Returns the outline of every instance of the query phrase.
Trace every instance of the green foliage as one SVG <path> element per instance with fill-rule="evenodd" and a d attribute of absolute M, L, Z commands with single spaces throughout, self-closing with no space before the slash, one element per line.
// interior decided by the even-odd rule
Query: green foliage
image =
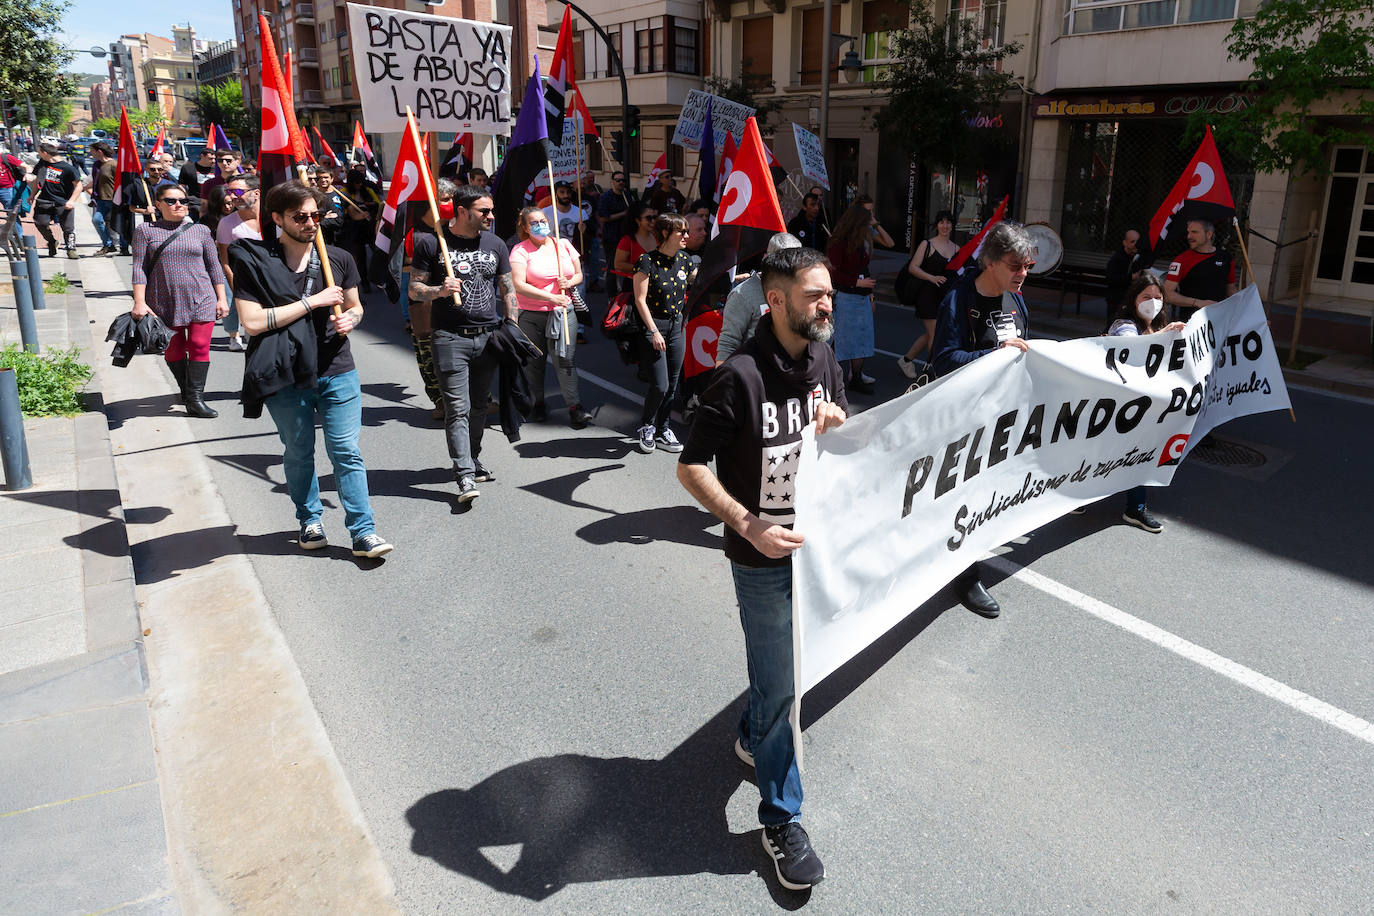
<path fill-rule="evenodd" d="M 40 128 L 51 129 L 56 133 L 65 133 L 67 125 L 71 119 L 72 109 L 71 103 L 61 98 L 49 98 L 40 103 L 35 103 L 35 113 L 37 122 Z"/>
<path fill-rule="evenodd" d="M 1012 76 L 1000 70 L 1003 61 L 1021 50 L 1016 42 L 993 48 L 983 46 L 982 38 L 969 20 L 960 16 L 938 21 L 928 0 L 912 0 L 910 27 L 893 30 L 889 36 L 888 105 L 874 117 L 875 125 L 918 162 L 929 167 L 969 164 L 973 153 L 974 131 L 967 122 L 979 113 L 995 109 L 1015 84 Z"/>
<path fill-rule="evenodd" d="M 67 350 L 53 349 L 42 355 L 30 353 L 16 344 L 10 344 L 0 351 L 0 368 L 9 368 L 15 370 L 21 411 L 27 417 L 75 415 L 83 410 L 79 394 L 93 374 L 92 368 L 78 361 L 79 349 L 74 346 Z"/>
<path fill-rule="evenodd" d="M 53 100 L 60 100 L 76 92 L 76 79 L 62 71 L 74 58 L 74 53 L 63 50 L 62 20 L 70 5 L 70 0 L 3 0 L 0 4 L 0 95 L 21 99 L 27 96 L 31 98 L 38 114 Z"/>
<path fill-rule="evenodd" d="M 259 116 L 245 105 L 240 84 L 235 79 L 219 85 L 200 85 L 198 100 L 193 106 L 193 110 L 204 128 L 211 123 L 220 125 L 228 136 L 241 139 L 255 134 L 259 121 Z"/>
<path fill-rule="evenodd" d="M 725 79 L 717 77 L 710 77 L 705 80 L 706 92 L 755 109 L 755 118 L 761 132 L 766 133 L 769 120 L 771 116 L 780 112 L 783 106 L 783 98 L 772 96 L 776 85 L 772 79 L 763 80 L 758 78 L 747 76 L 743 79 Z"/>
<path fill-rule="evenodd" d="M 1374 17 L 1368 0 L 1266 0 L 1253 18 L 1237 20 L 1227 38 L 1229 58 L 1253 62 L 1248 91 L 1255 95 L 1251 107 L 1223 115 L 1197 113 L 1190 118 L 1189 140 L 1195 143 L 1209 117 L 1220 149 L 1253 162 L 1257 171 L 1328 172 L 1329 145 L 1342 143 L 1366 146 L 1374 129 Z"/>
<path fill-rule="evenodd" d="M 55 294 L 64 294 L 69 290 L 71 285 L 68 276 L 63 272 L 57 272 L 49 280 L 45 281 L 45 288 L 47 292 Z"/>
<path fill-rule="evenodd" d="M 140 130 L 150 134 L 156 133 L 159 127 L 170 122 L 159 102 L 149 102 L 143 109 L 127 109 L 128 116 L 131 128 L 136 132 Z M 116 133 L 119 127 L 116 122 Z"/>
<path fill-rule="evenodd" d="M 119 123 L 119 119 L 112 117 L 103 117 L 96 119 L 92 124 L 90 128 L 103 130 L 112 138 L 118 138 Z"/>

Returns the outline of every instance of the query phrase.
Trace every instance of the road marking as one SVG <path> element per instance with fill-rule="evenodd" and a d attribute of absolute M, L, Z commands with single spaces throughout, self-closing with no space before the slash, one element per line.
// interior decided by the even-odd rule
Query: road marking
<path fill-rule="evenodd" d="M 618 385 L 579 368 L 577 374 L 588 381 L 617 395 L 641 406 L 644 404 L 644 397 L 636 394 Z"/>
<path fill-rule="evenodd" d="M 0 813 L 0 819 L 2 819 L 81 801 L 87 800 L 108 795 L 130 789 L 138 788 L 156 783 L 157 779 L 150 779 L 86 794 L 46 803 L 12 811 Z"/>
<path fill-rule="evenodd" d="M 1001 557 L 995 557 L 984 561 L 988 565 L 1034 588 L 1063 601 L 1246 687 L 1370 744 L 1374 744 L 1374 724 L 1360 718 L 1175 635 L 1072 588 Z"/>

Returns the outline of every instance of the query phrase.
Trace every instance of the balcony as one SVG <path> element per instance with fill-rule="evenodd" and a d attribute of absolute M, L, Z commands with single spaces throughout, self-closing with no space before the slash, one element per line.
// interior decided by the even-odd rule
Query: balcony
<path fill-rule="evenodd" d="M 298 92 L 298 97 L 300 104 L 304 107 L 324 107 L 325 103 L 322 90 L 305 89 Z"/>
<path fill-rule="evenodd" d="M 295 19 L 297 23 L 313 23 L 315 19 L 315 7 L 313 3 L 298 3 L 294 5 Z"/>
<path fill-rule="evenodd" d="M 317 48 L 303 47 L 297 48 L 297 62 L 301 66 L 319 67 L 319 52 Z"/>
<path fill-rule="evenodd" d="M 349 34 L 345 33 L 339 33 L 337 36 L 337 41 L 338 49 L 341 51 L 347 50 L 350 46 Z"/>

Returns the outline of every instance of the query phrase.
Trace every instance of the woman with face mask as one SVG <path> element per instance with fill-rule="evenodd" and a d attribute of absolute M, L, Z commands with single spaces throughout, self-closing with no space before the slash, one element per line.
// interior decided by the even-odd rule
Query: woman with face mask
<path fill-rule="evenodd" d="M 1107 336 L 1133 336 L 1157 333 L 1163 331 L 1180 331 L 1185 327 L 1183 322 L 1168 322 L 1164 312 L 1164 292 L 1161 282 L 1147 270 L 1129 287 L 1107 332 Z M 1151 533 L 1159 533 L 1163 526 L 1151 515 L 1146 506 L 1146 487 L 1138 486 L 1127 491 L 1125 512 L 1122 517 L 1127 523 Z"/>
<path fill-rule="evenodd" d="M 510 252 L 511 275 L 519 307 L 518 327 L 553 360 L 571 426 L 579 430 L 588 424 L 590 416 L 582 407 L 574 361 L 578 324 L 571 302 L 571 292 L 583 281 L 579 256 L 569 240 L 554 238 L 549 220 L 544 211 L 536 207 L 525 207 L 518 217 L 518 233 L 521 240 Z M 529 361 L 524 367 L 536 402 L 530 419 L 540 421 L 548 417 L 544 402 L 545 359 Z"/>

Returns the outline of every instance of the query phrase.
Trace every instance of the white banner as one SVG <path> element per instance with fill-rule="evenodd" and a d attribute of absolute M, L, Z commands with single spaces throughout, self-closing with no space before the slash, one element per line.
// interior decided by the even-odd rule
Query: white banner
<path fill-rule="evenodd" d="M 510 79 L 508 57 L 512 28 L 506 26 L 348 3 L 348 11 L 358 93 L 367 132 L 396 132 L 405 129 L 405 107 L 413 109 L 420 130 L 428 130 L 508 135 L 511 128 Z"/>
<path fill-rule="evenodd" d="M 746 120 L 755 114 L 756 109 L 698 90 L 690 90 L 683 104 L 678 122 L 671 142 L 690 150 L 699 151 L 708 99 L 711 103 L 711 113 L 716 152 L 718 156 L 724 146 L 724 140 L 727 133 L 732 134 L 737 143 L 742 142 Z"/>
<path fill-rule="evenodd" d="M 826 162 L 819 137 L 794 122 L 792 127 L 803 174 L 826 190 L 830 189 Z"/>
<path fill-rule="evenodd" d="M 1028 354 L 1009 348 L 988 354 L 930 385 L 858 415 L 821 436 L 805 431 L 795 499 L 797 529 L 806 539 L 793 564 L 794 636 L 797 698 L 882 635 L 982 555 L 1082 505 L 1137 485 L 1167 485 L 1191 443 L 1233 417 L 1290 407 L 1287 392 L 1258 293 L 1252 286 L 1223 302 L 1197 312 L 1183 331 L 1146 336 L 1032 342 Z"/>

